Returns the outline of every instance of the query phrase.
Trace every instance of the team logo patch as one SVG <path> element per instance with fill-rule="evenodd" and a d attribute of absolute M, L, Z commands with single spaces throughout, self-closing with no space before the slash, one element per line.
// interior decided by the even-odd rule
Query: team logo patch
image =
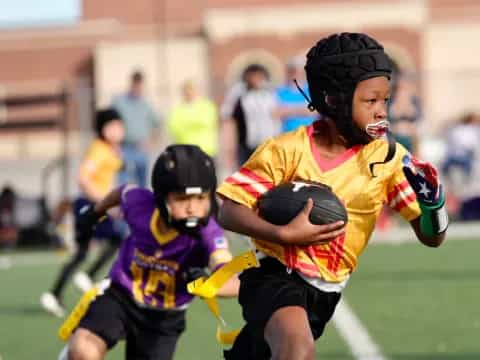
<path fill-rule="evenodd" d="M 223 237 L 218 237 L 214 239 L 214 243 L 216 248 L 227 248 L 228 246 L 227 242 L 225 237 L 221 236 Z"/>

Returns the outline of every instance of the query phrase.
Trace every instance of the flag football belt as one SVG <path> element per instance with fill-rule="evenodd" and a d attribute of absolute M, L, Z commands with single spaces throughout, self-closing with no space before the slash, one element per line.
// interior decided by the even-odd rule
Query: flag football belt
<path fill-rule="evenodd" d="M 217 320 L 218 324 L 216 334 L 217 341 L 222 344 L 233 344 L 240 330 L 235 330 L 228 332 L 222 329 L 227 326 L 225 321 L 220 314 L 218 303 L 215 296 L 225 283 L 235 275 L 247 269 L 260 266 L 258 260 L 254 251 L 250 250 L 235 257 L 229 262 L 221 267 L 208 277 L 201 277 L 187 284 L 187 289 L 190 294 L 199 296 L 204 300 L 210 310 Z"/>
<path fill-rule="evenodd" d="M 96 285 L 86 292 L 84 294 L 59 329 L 57 334 L 59 338 L 63 341 L 68 341 L 71 335 L 76 328 L 88 309 L 93 300 L 98 296 L 103 294 L 106 289 L 110 286 L 110 279 L 105 279 Z"/>

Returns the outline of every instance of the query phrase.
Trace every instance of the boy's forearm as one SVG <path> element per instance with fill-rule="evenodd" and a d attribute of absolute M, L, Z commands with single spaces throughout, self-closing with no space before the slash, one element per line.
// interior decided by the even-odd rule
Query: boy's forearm
<path fill-rule="evenodd" d="M 418 239 L 425 245 L 431 247 L 436 247 L 440 246 L 443 242 L 445 238 L 446 234 L 446 232 L 441 233 L 437 235 L 432 236 L 428 236 L 422 233 L 420 223 L 420 217 L 415 219 L 410 222 L 413 229 Z"/>
<path fill-rule="evenodd" d="M 109 209 L 117 206 L 120 205 L 122 192 L 124 187 L 118 187 L 109 193 L 102 199 L 95 204 L 94 211 L 99 214 L 105 214 L 107 211 Z"/>
<path fill-rule="evenodd" d="M 279 231 L 280 227 L 272 224 L 262 219 L 253 211 L 245 206 L 226 199 L 221 206 L 219 214 L 219 223 L 224 229 L 268 241 L 278 243 L 283 243 L 280 237 Z"/>

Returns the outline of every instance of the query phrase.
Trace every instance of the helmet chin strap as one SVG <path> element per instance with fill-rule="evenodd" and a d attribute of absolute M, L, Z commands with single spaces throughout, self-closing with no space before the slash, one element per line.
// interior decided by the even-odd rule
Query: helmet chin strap
<path fill-rule="evenodd" d="M 178 231 L 184 233 L 193 234 L 197 232 L 201 226 L 205 226 L 208 222 L 208 215 L 204 217 L 193 216 L 189 216 L 185 218 L 179 219 L 174 219 L 171 215 L 171 210 L 168 204 L 165 201 L 165 205 L 168 215 L 168 224 Z"/>
<path fill-rule="evenodd" d="M 303 90 L 298 83 L 296 79 L 293 79 L 294 82 L 296 87 L 307 102 L 307 106 L 310 111 L 312 112 L 316 110 L 315 106 L 313 105 L 312 101 Z"/>
<path fill-rule="evenodd" d="M 374 170 L 375 165 L 381 165 L 387 163 L 394 158 L 397 147 L 397 143 L 393 135 L 390 131 L 390 123 L 386 120 L 382 120 L 375 123 L 366 125 L 365 130 L 362 130 L 354 124 L 354 131 L 358 132 L 357 136 L 360 141 L 363 136 L 359 133 L 364 133 L 365 143 L 363 144 L 370 143 L 371 139 L 376 140 L 383 140 L 387 142 L 388 146 L 387 153 L 383 161 L 377 161 L 369 164 L 370 174 L 372 174 L 372 177 L 376 177 Z M 370 142 L 366 139 L 370 138 Z"/>
<path fill-rule="evenodd" d="M 387 153 L 384 160 L 380 162 L 374 162 L 369 164 L 370 173 L 372 174 L 372 177 L 376 177 L 373 170 L 375 165 L 379 165 L 384 164 L 392 160 L 395 155 L 396 151 L 396 141 L 392 133 L 387 129 L 384 133 L 384 135 L 379 137 L 378 139 L 382 138 L 386 140 L 388 144 L 388 148 Z"/>

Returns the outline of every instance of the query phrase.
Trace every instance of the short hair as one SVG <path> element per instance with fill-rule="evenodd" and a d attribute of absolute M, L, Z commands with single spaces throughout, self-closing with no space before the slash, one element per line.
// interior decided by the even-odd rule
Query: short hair
<path fill-rule="evenodd" d="M 266 67 L 260 64 L 256 63 L 251 63 L 253 64 L 249 64 L 244 70 L 242 74 L 242 79 L 245 81 L 248 74 L 259 72 L 260 72 L 268 79 L 270 79 L 270 74 Z"/>
<path fill-rule="evenodd" d="M 131 79 L 133 83 L 137 83 L 142 82 L 144 77 L 143 73 L 139 70 L 136 70 L 132 73 L 131 78 Z"/>
<path fill-rule="evenodd" d="M 117 120 L 122 121 L 123 121 L 120 114 L 113 108 L 107 108 L 105 109 L 97 110 L 94 123 L 94 129 L 98 138 L 104 139 L 103 132 L 104 127 L 111 121 Z"/>

